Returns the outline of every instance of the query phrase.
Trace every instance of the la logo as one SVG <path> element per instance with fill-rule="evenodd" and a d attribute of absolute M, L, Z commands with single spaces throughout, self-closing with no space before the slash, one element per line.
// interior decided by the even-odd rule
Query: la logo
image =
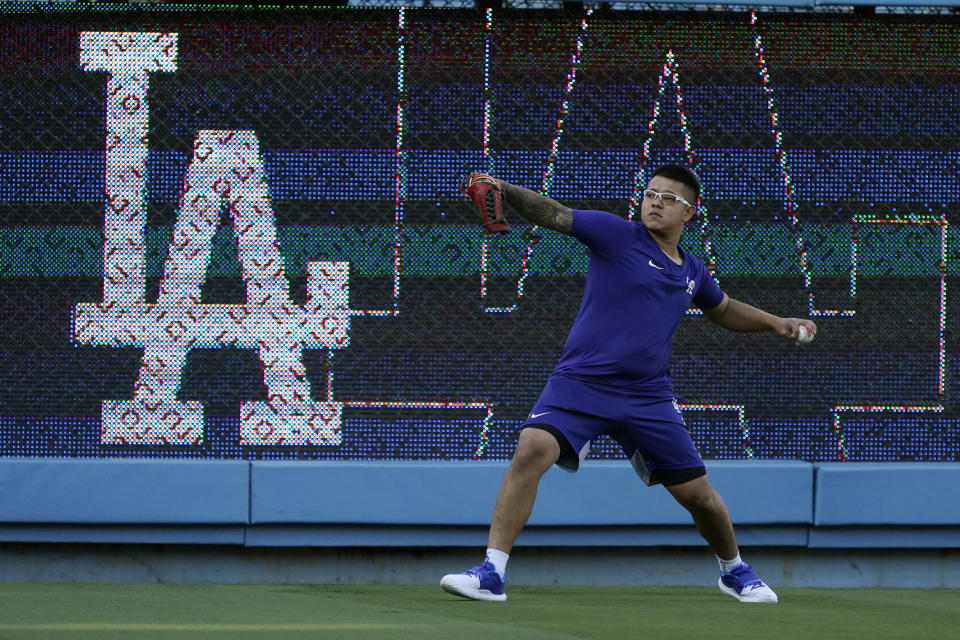
<path fill-rule="evenodd" d="M 342 348 L 349 344 L 348 262 L 309 262 L 306 302 L 302 307 L 291 302 L 256 132 L 199 130 L 179 200 L 178 213 L 155 304 L 145 303 L 145 244 L 149 74 L 176 71 L 177 33 L 81 32 L 80 62 L 85 71 L 107 71 L 106 145 L 103 302 L 78 304 L 74 307 L 72 333 L 76 343 L 103 346 L 137 346 L 145 349 L 132 400 L 103 400 L 101 440 L 106 443 L 159 444 L 195 444 L 203 441 L 203 405 L 176 400 L 187 355 L 192 348 L 234 346 L 258 350 L 268 394 L 267 402 L 242 402 L 240 409 L 240 442 L 245 444 L 334 445 L 340 444 L 342 403 L 313 401 L 302 357 L 303 348 Z M 200 302 L 213 240 L 223 206 L 232 218 L 247 297 L 246 304 L 204 304 Z"/>

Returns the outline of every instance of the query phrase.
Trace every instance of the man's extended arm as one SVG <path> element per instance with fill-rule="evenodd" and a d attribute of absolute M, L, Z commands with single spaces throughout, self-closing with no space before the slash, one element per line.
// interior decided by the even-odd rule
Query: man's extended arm
<path fill-rule="evenodd" d="M 751 332 L 771 330 L 786 338 L 796 341 L 798 337 L 799 326 L 802 324 L 805 328 L 808 336 L 815 336 L 817 328 L 816 324 L 807 319 L 789 318 L 783 318 L 776 316 L 757 308 L 724 295 L 723 301 L 716 307 L 703 312 L 711 321 L 728 330 L 740 332 Z"/>
<path fill-rule="evenodd" d="M 504 200 L 525 219 L 537 225 L 552 229 L 567 235 L 571 234 L 573 217 L 572 210 L 551 199 L 531 190 L 498 180 L 498 185 Z"/>

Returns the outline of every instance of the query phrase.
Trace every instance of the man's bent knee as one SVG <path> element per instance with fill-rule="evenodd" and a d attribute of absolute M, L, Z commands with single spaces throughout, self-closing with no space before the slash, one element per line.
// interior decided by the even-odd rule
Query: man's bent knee
<path fill-rule="evenodd" d="M 525 469 L 530 468 L 540 469 L 544 472 L 559 459 L 561 452 L 560 445 L 554 435 L 541 429 L 527 428 L 522 430 L 513 457 L 511 465 L 517 467 Z"/>
<path fill-rule="evenodd" d="M 679 503 L 689 510 L 699 510 L 711 508 L 722 502 L 719 495 L 706 476 L 702 476 L 693 480 L 680 484 L 667 487 L 668 490 Z"/>

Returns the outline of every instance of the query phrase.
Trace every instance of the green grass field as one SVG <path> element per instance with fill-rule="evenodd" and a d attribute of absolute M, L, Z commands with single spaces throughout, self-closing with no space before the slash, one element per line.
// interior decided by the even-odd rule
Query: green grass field
<path fill-rule="evenodd" d="M 710 588 L 590 587 L 510 587 L 506 603 L 473 602 L 447 595 L 438 587 L 302 585 L 56 584 L 0 583 L 0 639 L 27 638 L 257 638 L 438 639 L 482 638 L 486 640 L 590 638 L 696 639 L 757 638 L 772 640 L 815 639 L 960 638 L 960 590 L 923 589 L 781 589 L 778 605 L 745 605 Z"/>

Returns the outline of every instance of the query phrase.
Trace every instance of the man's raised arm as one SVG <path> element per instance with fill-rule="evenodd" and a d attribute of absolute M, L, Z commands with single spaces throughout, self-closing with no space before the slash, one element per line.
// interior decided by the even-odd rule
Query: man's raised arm
<path fill-rule="evenodd" d="M 501 180 L 496 180 L 504 200 L 525 219 L 535 224 L 569 235 L 572 230 L 572 210 L 549 198 L 534 191 L 505 182 Z"/>

